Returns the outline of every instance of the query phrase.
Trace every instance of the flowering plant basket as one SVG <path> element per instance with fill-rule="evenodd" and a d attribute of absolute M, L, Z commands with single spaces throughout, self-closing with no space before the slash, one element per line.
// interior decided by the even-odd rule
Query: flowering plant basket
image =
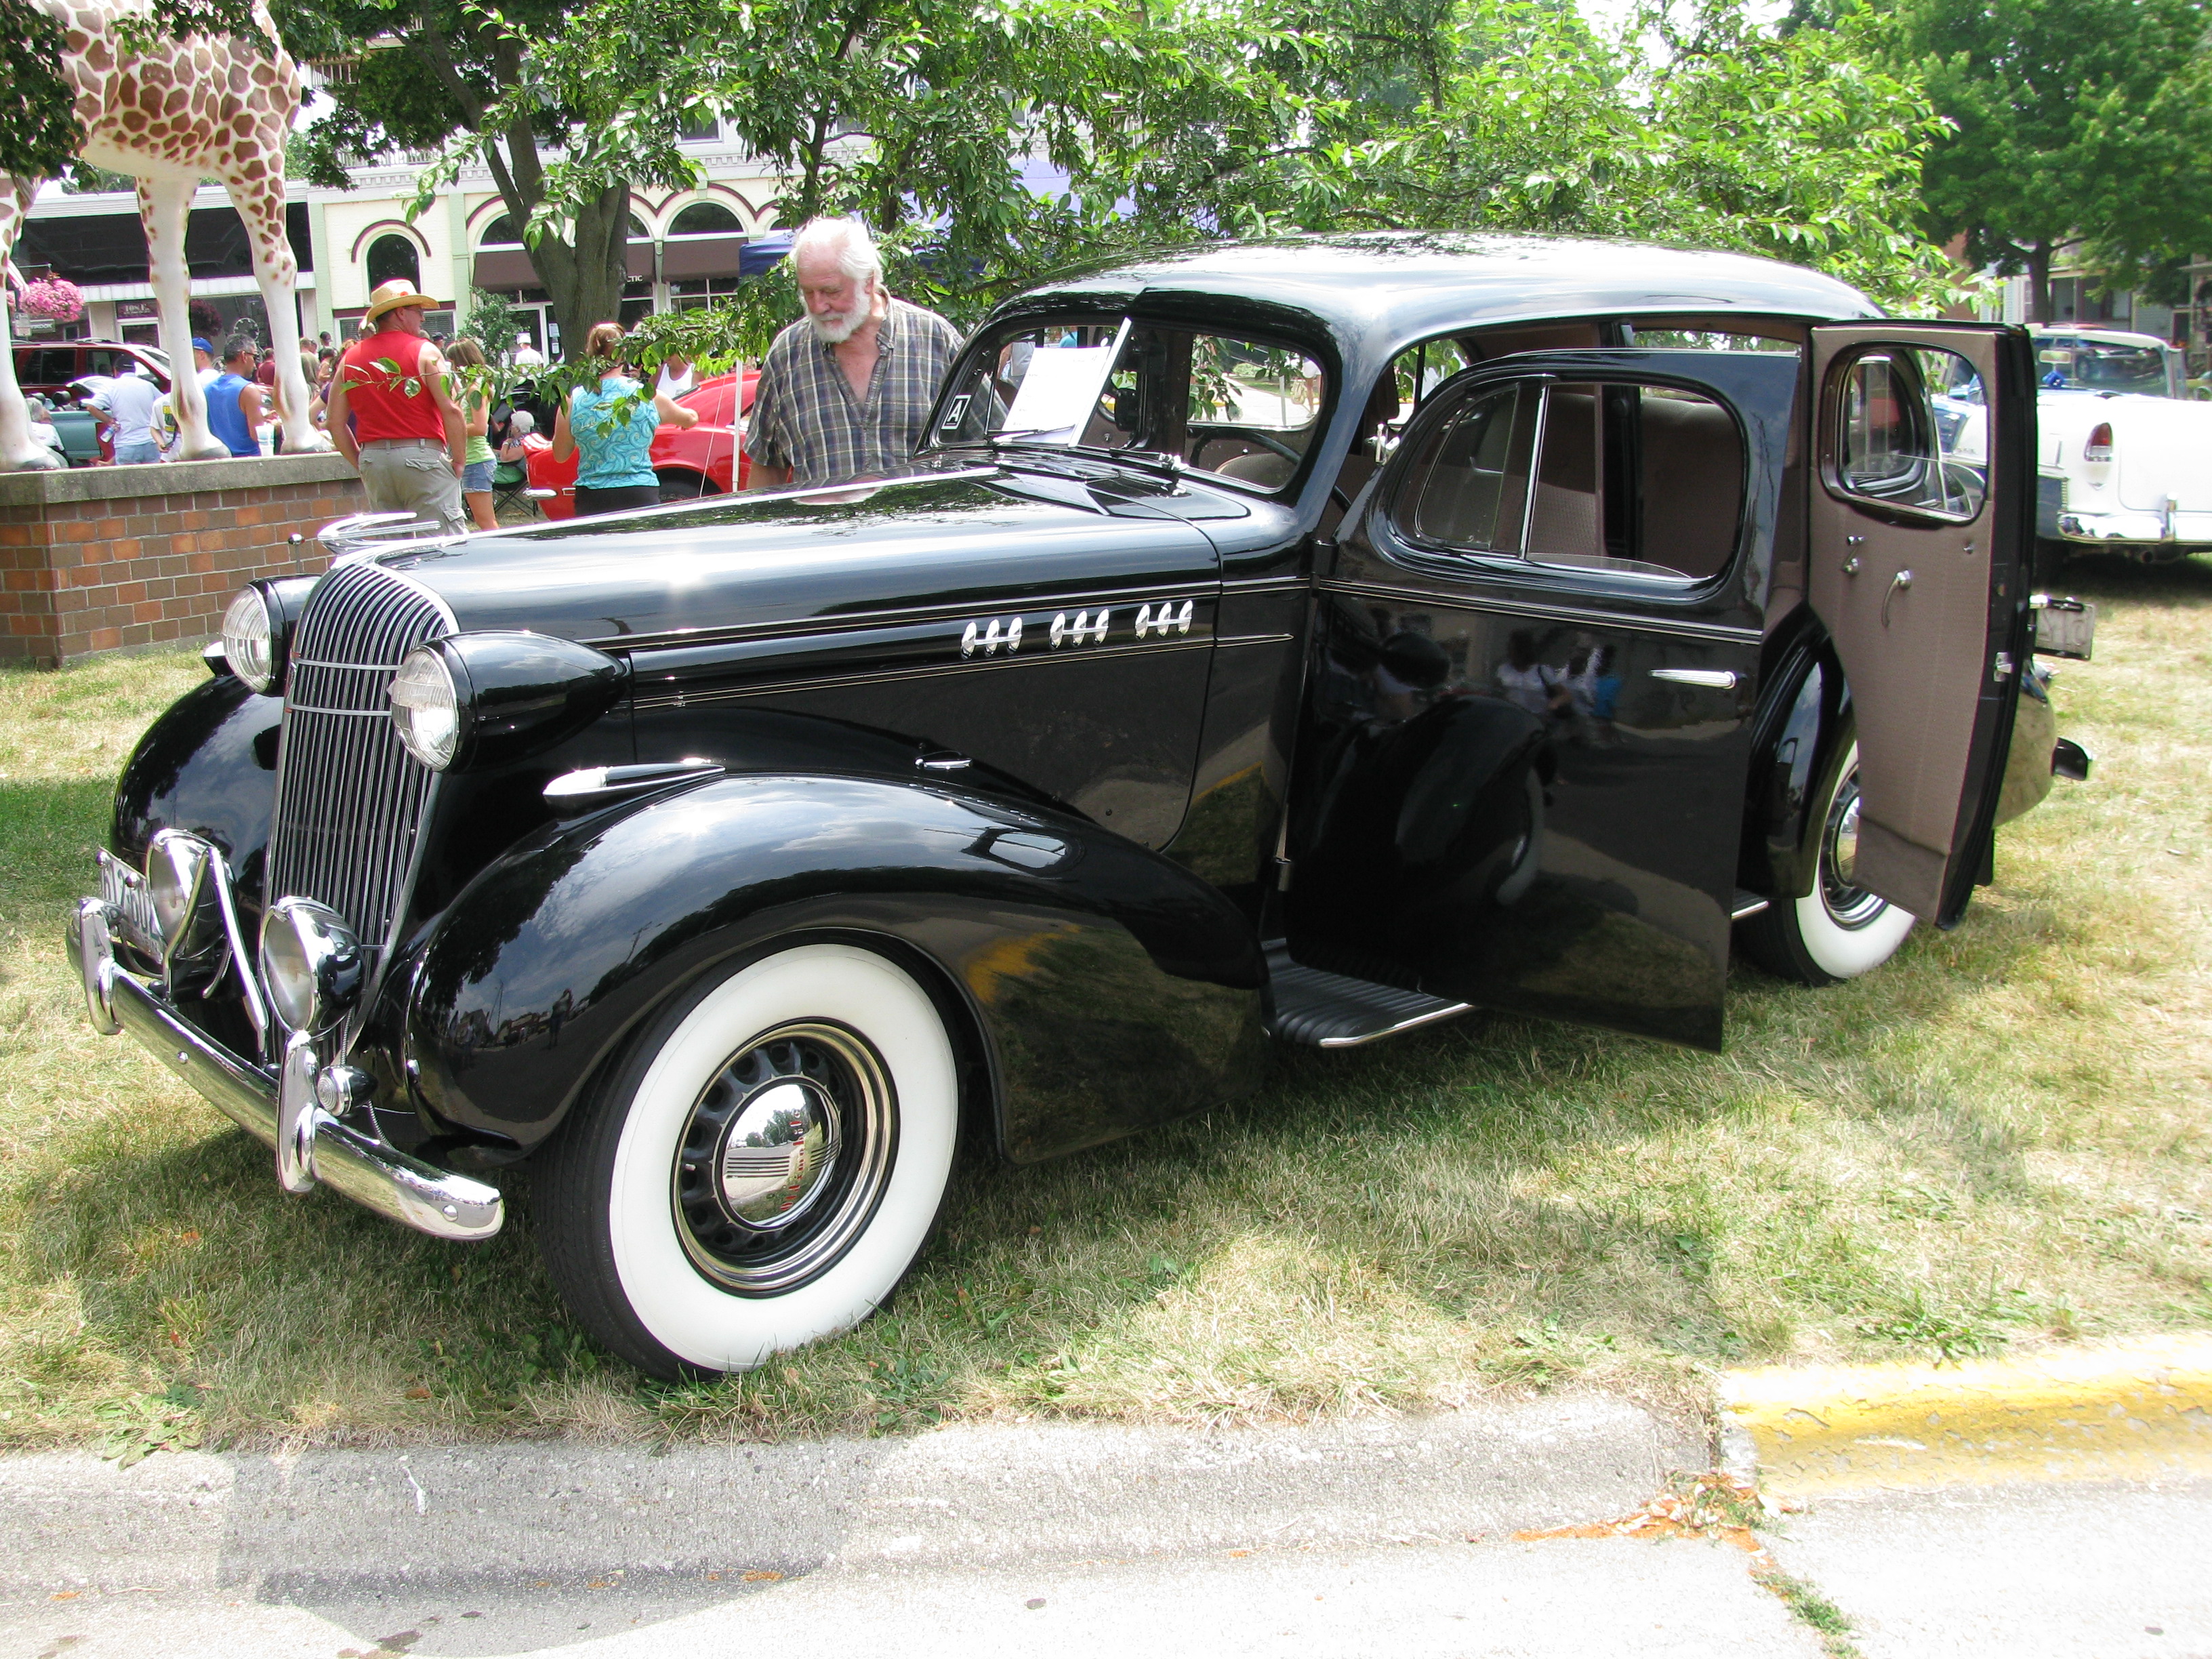
<path fill-rule="evenodd" d="M 73 321 L 83 313 L 84 305 L 80 289 L 74 283 L 59 277 L 47 277 L 31 282 L 23 288 L 18 298 L 18 309 L 26 315 L 62 322 Z"/>

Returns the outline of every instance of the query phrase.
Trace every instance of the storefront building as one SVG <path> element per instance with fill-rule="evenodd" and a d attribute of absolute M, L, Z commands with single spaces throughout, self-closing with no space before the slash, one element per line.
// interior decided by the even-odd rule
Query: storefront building
<path fill-rule="evenodd" d="M 557 357 L 562 344 L 549 300 L 487 169 L 473 167 L 411 222 L 405 215 L 427 157 L 404 156 L 356 170 L 348 191 L 287 183 L 287 228 L 301 272 L 295 297 L 302 339 L 356 334 L 370 292 L 380 282 L 403 276 L 441 303 L 426 320 L 432 334 L 452 334 L 465 319 L 472 288 L 500 295 L 517 308 L 535 346 Z M 706 174 L 699 189 L 633 195 L 622 319 L 702 304 L 734 289 L 775 248 L 775 175 L 708 122 L 685 132 L 681 142 Z M 158 343 L 154 293 L 135 196 L 129 192 L 69 195 L 49 191 L 31 207 L 14 257 L 27 276 L 53 275 L 76 283 L 86 302 L 85 316 L 66 325 L 16 320 L 17 338 L 93 338 Z M 242 224 L 221 186 L 204 186 L 193 199 L 186 250 L 197 333 L 245 330 L 265 342 L 269 331 Z"/>

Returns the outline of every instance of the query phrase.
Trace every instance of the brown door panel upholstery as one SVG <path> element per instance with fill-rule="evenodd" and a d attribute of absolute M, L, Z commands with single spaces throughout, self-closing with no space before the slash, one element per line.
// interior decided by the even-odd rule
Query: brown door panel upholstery
<path fill-rule="evenodd" d="M 1850 688 L 1859 749 L 1861 810 L 1856 882 L 1925 920 L 1936 918 L 1974 794 L 1967 775 L 1983 682 L 1990 659 L 1993 541 L 1997 479 L 1990 479 L 1974 516 L 1962 521 L 1902 506 L 1884 506 L 1844 488 L 1837 465 L 1843 377 L 1869 348 L 1884 345 L 1953 351 L 1972 365 L 1987 389 L 1996 386 L 1996 340 L 1987 332 L 1870 324 L 1814 329 L 1819 465 L 1810 480 L 1808 601 L 1832 635 Z M 2000 454 L 1995 431 L 1984 431 L 1987 456 Z"/>

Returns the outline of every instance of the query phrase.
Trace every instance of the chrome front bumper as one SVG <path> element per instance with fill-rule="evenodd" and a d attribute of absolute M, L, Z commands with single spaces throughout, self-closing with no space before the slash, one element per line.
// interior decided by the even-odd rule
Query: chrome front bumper
<path fill-rule="evenodd" d="M 81 899 L 67 927 L 70 956 L 81 972 L 91 1022 L 104 1035 L 126 1031 L 223 1113 L 273 1149 L 279 1144 L 279 1084 L 277 1076 L 210 1039 L 175 1012 L 161 988 L 125 968 L 115 957 L 112 940 L 122 926 L 118 908 L 101 898 Z M 362 1204 L 418 1231 L 451 1240 L 477 1241 L 495 1236 L 503 1223 L 503 1200 L 496 1188 L 438 1168 L 385 1144 L 374 1135 L 312 1103 L 306 1105 L 296 1142 L 307 1175 Z"/>

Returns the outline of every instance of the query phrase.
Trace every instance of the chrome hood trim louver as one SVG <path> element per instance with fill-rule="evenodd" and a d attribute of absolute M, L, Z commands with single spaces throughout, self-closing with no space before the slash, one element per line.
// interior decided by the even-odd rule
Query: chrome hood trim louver
<path fill-rule="evenodd" d="M 418 836 L 434 793 L 436 775 L 405 753 L 389 715 L 388 690 L 399 661 L 417 644 L 457 631 L 453 615 L 443 600 L 419 583 L 367 558 L 336 565 L 312 593 L 292 643 L 264 903 L 297 896 L 325 903 L 347 919 L 381 967 L 395 941 L 412 883 Z"/>

